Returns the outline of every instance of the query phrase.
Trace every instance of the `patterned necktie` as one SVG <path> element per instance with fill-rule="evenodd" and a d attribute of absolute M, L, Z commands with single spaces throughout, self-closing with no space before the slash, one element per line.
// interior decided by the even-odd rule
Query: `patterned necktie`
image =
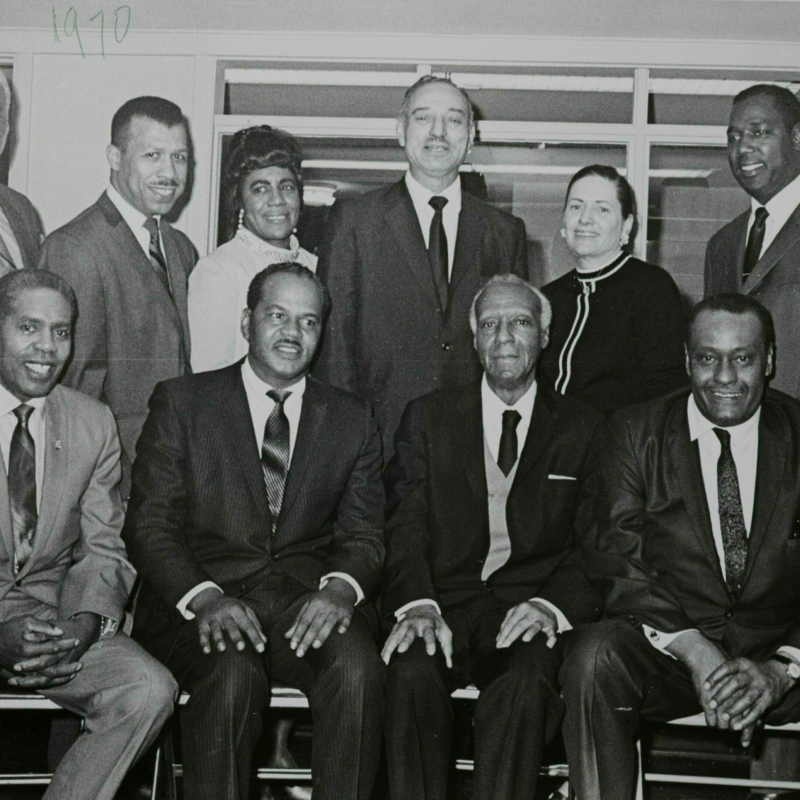
<path fill-rule="evenodd" d="M 518 445 L 516 429 L 521 419 L 521 415 L 515 410 L 507 410 L 503 412 L 503 418 L 502 431 L 498 454 L 498 466 L 505 476 L 509 474 L 517 460 L 518 454 Z"/>
<path fill-rule="evenodd" d="M 35 446 L 28 427 L 29 419 L 34 407 L 23 404 L 13 410 L 18 420 L 11 439 L 8 472 L 8 485 L 15 549 L 15 573 L 26 562 L 32 552 L 34 536 L 37 522 Z"/>
<path fill-rule="evenodd" d="M 749 233 L 747 242 L 741 282 L 745 282 L 756 265 L 760 257 L 765 233 L 766 218 L 770 215 L 765 207 L 759 207 L 755 213 L 755 218 Z"/>
<path fill-rule="evenodd" d="M 720 441 L 721 451 L 717 466 L 719 516 L 723 547 L 727 587 L 734 596 L 740 591 L 746 565 L 748 541 L 741 501 L 737 471 L 731 449 L 730 434 L 726 429 L 714 428 L 714 432 Z"/>
<path fill-rule="evenodd" d="M 434 214 L 430 228 L 428 248 L 428 255 L 433 278 L 439 296 L 440 306 L 443 313 L 446 311 L 448 299 L 448 244 L 443 222 L 443 210 L 449 201 L 446 197 L 434 196 L 429 200 L 429 204 L 434 210 Z"/>
<path fill-rule="evenodd" d="M 156 273 L 169 294 L 171 294 L 167 269 L 166 261 L 160 246 L 159 223 L 153 216 L 148 216 L 143 225 L 150 235 L 149 250 L 149 259 L 154 268 Z"/>
<path fill-rule="evenodd" d="M 272 519 L 272 527 L 274 532 L 280 511 L 289 465 L 290 433 L 289 422 L 284 410 L 284 405 L 291 393 L 271 390 L 266 394 L 276 403 L 266 423 L 261 452 L 262 465 Z"/>

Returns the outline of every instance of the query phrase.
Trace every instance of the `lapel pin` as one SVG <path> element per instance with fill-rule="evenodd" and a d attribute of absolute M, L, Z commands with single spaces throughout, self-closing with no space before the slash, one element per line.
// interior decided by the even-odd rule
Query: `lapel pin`
<path fill-rule="evenodd" d="M 55 448 L 58 450 L 59 450 L 63 447 L 62 446 L 61 440 L 56 440 L 55 444 Z"/>

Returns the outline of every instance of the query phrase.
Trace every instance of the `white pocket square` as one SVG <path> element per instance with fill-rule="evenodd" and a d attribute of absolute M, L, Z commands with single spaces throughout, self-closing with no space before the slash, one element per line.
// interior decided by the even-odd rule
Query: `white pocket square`
<path fill-rule="evenodd" d="M 548 474 L 548 480 L 559 480 L 572 481 L 576 481 L 577 479 L 576 477 L 564 475 L 554 474 Z"/>

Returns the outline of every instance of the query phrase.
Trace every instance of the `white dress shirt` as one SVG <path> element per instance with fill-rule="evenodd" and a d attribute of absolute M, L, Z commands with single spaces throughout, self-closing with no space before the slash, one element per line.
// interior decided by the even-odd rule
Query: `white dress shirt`
<path fill-rule="evenodd" d="M 40 509 L 45 460 L 46 430 L 44 418 L 44 407 L 47 397 L 36 397 L 24 402 L 35 409 L 31 414 L 28 421 L 28 427 L 35 446 L 35 470 L 37 510 Z M 0 450 L 5 468 L 6 475 L 8 475 L 10 448 L 13 433 L 18 424 L 17 416 L 12 412 L 23 403 L 8 391 L 4 386 L 0 385 Z"/>
<path fill-rule="evenodd" d="M 726 577 L 726 569 L 719 511 L 717 466 L 721 451 L 721 444 L 713 430 L 717 425 L 705 418 L 698 408 L 692 394 L 687 402 L 687 412 L 690 440 L 698 442 L 702 476 L 714 540 L 723 576 Z M 758 456 L 759 426 L 761 410 L 760 406 L 755 415 L 739 425 L 723 428 L 730 433 L 731 450 L 736 468 L 745 527 L 749 538 L 754 506 Z M 648 640 L 661 652 L 679 636 L 691 629 L 667 634 L 643 624 Z M 787 654 L 800 663 L 800 650 L 792 647 L 783 647 L 778 650 Z"/>
<path fill-rule="evenodd" d="M 427 189 L 411 176 L 410 170 L 405 176 L 406 185 L 412 200 L 421 228 L 426 248 L 428 247 L 430 234 L 430 227 L 435 213 L 429 202 L 432 197 L 439 196 L 447 198 L 448 202 L 442 211 L 443 225 L 447 239 L 448 249 L 448 277 L 452 274 L 459 217 L 462 204 L 462 198 L 460 177 L 458 175 L 453 183 L 444 190 L 437 194 Z"/>
<path fill-rule="evenodd" d="M 266 394 L 274 388 L 260 379 L 252 369 L 248 357 L 242 364 L 241 371 L 252 421 L 255 441 L 259 454 L 261 451 L 266 423 L 276 403 Z M 292 460 L 302 410 L 303 398 L 307 384 L 306 377 L 302 379 L 288 388 L 289 396 L 284 403 L 284 411 L 289 423 L 290 434 L 289 453 L 289 468 Z M 208 588 L 222 589 L 211 580 L 199 584 L 184 595 L 177 605 L 178 611 L 188 620 L 194 619 L 195 615 L 188 609 L 189 602 L 198 594 Z M 322 577 L 320 581 L 320 589 L 324 588 L 331 578 L 337 577 L 346 581 L 356 592 L 356 605 L 364 600 L 364 594 L 359 583 L 349 574 L 338 572 L 331 572 Z"/>
<path fill-rule="evenodd" d="M 537 390 L 537 384 L 535 380 L 526 393 L 513 405 L 509 406 L 490 388 L 485 373 L 481 383 L 482 417 L 483 431 L 492 457 L 497 461 L 502 430 L 503 413 L 508 410 L 516 410 L 521 418 L 517 426 L 518 457 L 522 455 L 530 426 Z M 401 621 L 411 608 L 423 605 L 433 605 L 441 616 L 441 608 L 434 599 L 425 598 L 407 603 L 395 612 L 396 621 Z M 566 617 L 555 605 L 541 598 L 530 599 L 546 606 L 556 615 L 558 623 L 558 634 L 573 628 Z"/>
<path fill-rule="evenodd" d="M 24 268 L 24 264 L 20 248 L 4 210 L 0 206 L 0 235 L 16 268 L 20 269 Z"/>
<path fill-rule="evenodd" d="M 765 223 L 765 232 L 760 255 L 764 254 L 788 220 L 800 204 L 800 175 L 789 184 L 764 205 L 769 214 Z M 755 220 L 755 211 L 763 205 L 751 197 L 751 211 L 748 226 L 748 234 Z"/>
<path fill-rule="evenodd" d="M 148 217 L 128 203 L 113 186 L 109 185 L 106 191 L 108 197 L 119 211 L 124 220 L 130 228 L 148 260 L 150 260 L 149 252 L 150 232 L 143 226 Z M 159 236 L 162 253 L 165 253 L 159 226 Z M 154 215 L 155 219 L 160 220 L 160 215 Z"/>

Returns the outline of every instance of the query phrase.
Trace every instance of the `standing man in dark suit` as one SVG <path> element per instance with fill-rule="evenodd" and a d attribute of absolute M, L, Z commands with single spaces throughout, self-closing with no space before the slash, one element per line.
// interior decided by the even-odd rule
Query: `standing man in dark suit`
<path fill-rule="evenodd" d="M 241 325 L 250 350 L 245 360 L 229 367 L 159 384 L 150 402 L 151 411 L 139 441 L 124 537 L 143 580 L 133 635 L 170 668 L 192 697 L 182 713 L 185 795 L 193 800 L 247 800 L 252 756 L 269 702 L 270 675 L 307 692 L 315 722 L 313 755 L 314 797 L 323 800 L 368 800 L 378 763 L 383 721 L 383 668 L 374 639 L 375 611 L 366 600 L 378 587 L 383 559 L 384 494 L 380 478 L 380 439 L 367 402 L 306 376 L 320 336 L 329 300 L 325 287 L 306 267 L 293 263 L 271 265 L 252 280 Z"/>
<path fill-rule="evenodd" d="M 612 419 L 602 467 L 598 540 L 584 561 L 588 575 L 605 594 L 608 620 L 587 627 L 569 644 L 562 679 L 566 713 L 564 727 L 572 787 L 580 800 L 634 798 L 636 770 L 635 734 L 641 717 L 666 721 L 704 711 L 708 725 L 741 732 L 742 744 L 749 745 L 757 721 L 779 724 L 800 719 L 800 580 L 800 401 L 765 387 L 774 359 L 774 333 L 770 313 L 749 296 L 730 294 L 708 298 L 696 306 L 689 321 L 687 365 L 692 388 L 618 412 Z"/>
<path fill-rule="evenodd" d="M 708 243 L 705 266 L 705 296 L 726 292 L 739 292 L 755 298 L 771 312 L 776 331 L 775 374 L 771 386 L 800 399 L 800 176 L 800 101 L 789 90 L 771 85 L 756 85 L 745 90 L 734 98 L 728 130 L 728 157 L 733 176 L 751 198 L 751 208 L 717 232 Z"/>
<path fill-rule="evenodd" d="M 127 499 L 136 441 L 147 414 L 147 402 L 157 382 L 186 373 L 189 362 L 189 333 L 187 311 L 187 280 L 197 258 L 189 239 L 163 219 L 184 191 L 187 177 L 189 152 L 187 123 L 178 106 L 159 97 L 139 97 L 125 103 L 113 118 L 107 157 L 111 170 L 109 187 L 94 205 L 45 239 L 41 267 L 62 275 L 75 288 L 79 309 L 73 355 L 63 383 L 108 403 L 116 418 L 123 446 L 123 497 Z"/>
<path fill-rule="evenodd" d="M 383 610 L 394 626 L 382 653 L 388 667 L 386 740 L 392 800 L 444 800 L 447 794 L 452 718 L 450 691 L 474 681 L 481 692 L 475 712 L 475 797 L 526 800 L 533 798 L 544 745 L 557 734 L 563 713 L 557 678 L 568 630 L 599 615 L 599 599 L 585 579 L 579 562 L 582 539 L 594 519 L 595 471 L 602 415 L 576 400 L 556 395 L 535 381 L 535 369 L 542 348 L 548 343 L 550 303 L 529 284 L 511 274 L 493 277 L 475 298 L 469 315 L 477 352 L 485 373 L 483 379 L 469 386 L 443 390 L 410 402 L 397 432 L 395 455 L 385 474 L 388 493 L 387 554 Z"/>
<path fill-rule="evenodd" d="M 32 268 L 38 264 L 41 244 L 44 237 L 41 221 L 34 207 L 26 197 L 4 185 L 0 184 L 0 276 L 15 269 Z M 4 74 L 0 71 L 0 155 L 4 150 L 9 132 L 11 94 L 10 87 Z"/>
<path fill-rule="evenodd" d="M 318 270 L 331 292 L 332 306 L 316 373 L 331 383 L 355 393 L 374 404 L 387 463 L 393 451 L 393 435 L 407 402 L 448 384 L 465 384 L 479 377 L 480 369 L 473 351 L 467 320 L 469 306 L 482 281 L 494 274 L 509 272 L 528 278 L 526 231 L 522 221 L 462 191 L 458 173 L 473 143 L 475 131 L 472 106 L 466 93 L 448 80 L 425 75 L 406 92 L 397 124 L 397 136 L 409 162 L 409 171 L 400 182 L 333 205 Z"/>
<path fill-rule="evenodd" d="M 84 730 L 63 758 L 45 795 L 48 800 L 112 800 L 131 763 L 148 749 L 172 711 L 177 688 L 170 672 L 118 629 L 135 576 L 120 538 L 124 512 L 120 495 L 120 444 L 113 416 L 104 404 L 56 383 L 70 352 L 76 305 L 73 290 L 57 276 L 37 270 L 23 270 L 0 278 L 0 503 L 0 682 L 39 692 L 85 719 Z"/>

